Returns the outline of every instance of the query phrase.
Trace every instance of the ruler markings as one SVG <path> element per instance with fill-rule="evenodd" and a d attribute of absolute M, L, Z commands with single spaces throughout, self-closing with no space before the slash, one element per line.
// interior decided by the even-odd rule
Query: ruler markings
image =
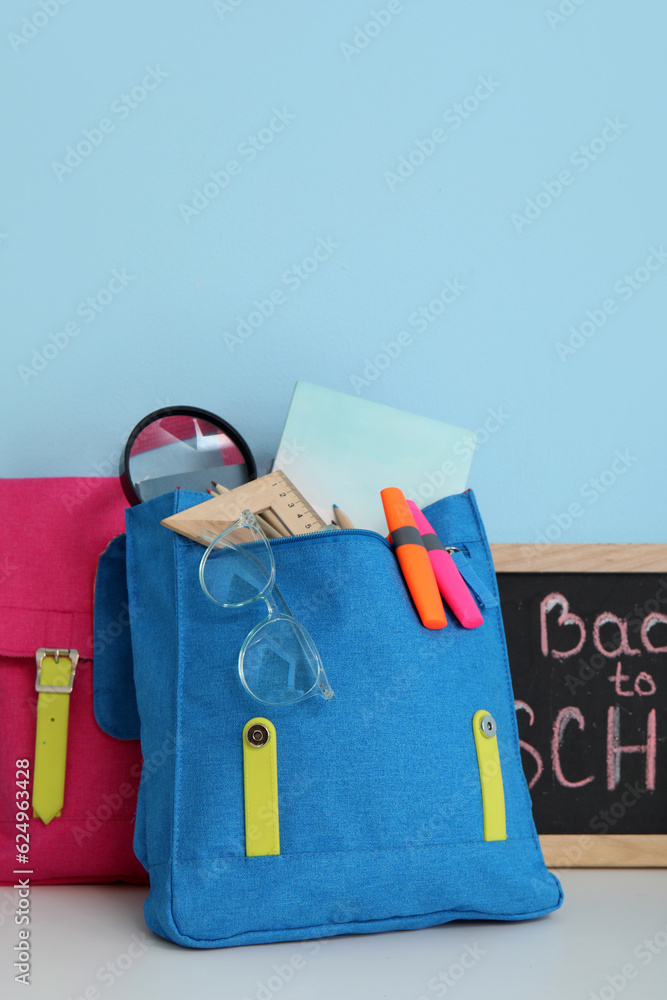
<path fill-rule="evenodd" d="M 207 532 L 219 533 L 239 516 L 244 509 L 251 509 L 255 513 L 270 510 L 291 534 L 308 533 L 326 528 L 326 524 L 308 503 L 305 498 L 283 472 L 280 470 L 243 485 L 225 494 L 220 495 L 163 520 L 164 525 L 201 543 L 208 544 L 208 540 L 201 535 Z"/>

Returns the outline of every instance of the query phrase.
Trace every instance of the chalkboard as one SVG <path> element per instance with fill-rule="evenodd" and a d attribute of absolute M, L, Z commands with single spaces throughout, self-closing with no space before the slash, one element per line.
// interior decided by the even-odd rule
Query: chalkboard
<path fill-rule="evenodd" d="M 570 864 L 667 864 L 667 546 L 552 546 L 543 547 L 493 546 L 511 670 L 524 769 L 531 793 L 536 828 L 543 842 L 559 847 L 561 864 L 563 846 L 571 846 Z M 654 565 L 663 561 L 665 572 L 641 570 L 640 565 Z M 641 847 L 651 847 L 642 860 Z"/>

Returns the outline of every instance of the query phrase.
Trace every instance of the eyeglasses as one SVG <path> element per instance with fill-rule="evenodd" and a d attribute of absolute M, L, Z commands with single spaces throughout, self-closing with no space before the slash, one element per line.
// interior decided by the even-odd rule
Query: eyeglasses
<path fill-rule="evenodd" d="M 201 560 L 199 574 L 201 587 L 208 598 L 225 609 L 243 609 L 260 600 L 265 602 L 269 614 L 248 633 L 240 651 L 238 661 L 239 676 L 247 692 L 260 702 L 272 705 L 292 704 L 318 694 L 327 701 L 334 697 L 314 642 L 306 630 L 292 615 L 285 601 L 275 585 L 275 563 L 272 549 L 267 538 L 250 510 L 246 510 L 236 521 L 211 541 Z"/>

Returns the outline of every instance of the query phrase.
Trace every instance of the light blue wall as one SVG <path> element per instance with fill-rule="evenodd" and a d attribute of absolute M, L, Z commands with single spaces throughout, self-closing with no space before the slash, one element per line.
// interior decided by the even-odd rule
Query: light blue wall
<path fill-rule="evenodd" d="M 1 8 L 4 199 L 0 217 L 3 304 L 2 475 L 16 476 L 108 473 L 134 422 L 159 404 L 185 402 L 216 411 L 238 426 L 264 465 L 274 452 L 297 377 L 474 429 L 488 425 L 470 475 L 493 541 L 533 541 L 541 531 L 560 541 L 665 541 L 665 258 L 653 257 L 632 291 L 624 281 L 667 241 L 665 170 L 665 5 L 562 1 L 523 3 L 402 1 L 363 37 L 356 29 L 390 6 L 386 1 L 161 3 L 12 0 Z M 225 335 L 277 288 L 285 297 L 249 338 L 235 345 Z M 239 165 L 226 187 L 194 215 L 181 207 L 231 160 Z M 465 289 L 422 331 L 409 318 L 438 295 L 447 280 Z M 561 360 L 556 347 L 606 301 L 612 313 Z M 301 286 L 284 274 L 310 254 L 320 239 L 336 245 Z M 91 133 L 99 144 L 67 173 L 55 165 L 104 119 L 109 132 Z M 96 317 L 79 304 L 108 286 L 114 271 L 131 276 Z M 413 339 L 378 377 L 366 366 L 405 329 Z M 405 180 L 390 176 L 435 129 L 438 140 Z M 251 161 L 246 139 L 273 124 L 273 140 Z M 130 109 L 121 96 L 140 84 L 152 67 L 145 99 Z M 605 132 L 596 158 L 587 162 L 577 150 Z M 543 192 L 533 221 L 521 223 L 527 200 Z M 580 512 L 570 526 L 562 515 L 572 503 Z M 471 113 L 464 120 L 454 109 L 467 99 Z M 80 331 L 67 341 L 67 323 Z"/>

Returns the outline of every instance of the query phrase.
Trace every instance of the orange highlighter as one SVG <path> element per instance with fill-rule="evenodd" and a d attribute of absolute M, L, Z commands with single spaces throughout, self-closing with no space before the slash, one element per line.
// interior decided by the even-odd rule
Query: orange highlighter
<path fill-rule="evenodd" d="M 431 629 L 439 629 L 445 627 L 447 623 L 443 604 L 428 553 L 423 543 L 421 536 L 403 493 L 399 488 L 385 488 L 380 493 L 389 530 L 396 555 L 407 586 L 424 626 Z"/>

